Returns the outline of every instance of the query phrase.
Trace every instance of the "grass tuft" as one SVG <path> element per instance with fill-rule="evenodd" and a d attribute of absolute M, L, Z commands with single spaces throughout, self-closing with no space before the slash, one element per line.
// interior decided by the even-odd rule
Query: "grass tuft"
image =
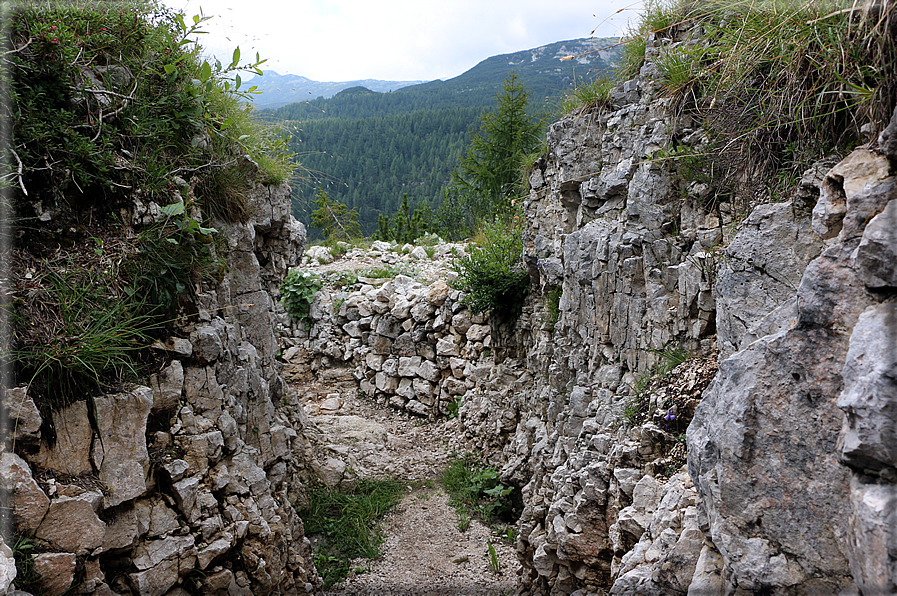
<path fill-rule="evenodd" d="M 484 464 L 471 454 L 467 454 L 454 459 L 443 473 L 442 484 L 449 496 L 450 503 L 455 507 L 459 518 L 458 526 L 462 531 L 468 529 L 471 518 L 478 518 L 488 524 L 507 523 L 514 520 L 515 507 L 512 498 L 515 488 L 501 484 L 497 470 Z"/>
<path fill-rule="evenodd" d="M 298 513 L 305 524 L 306 533 L 310 535 L 320 534 L 320 541 L 314 551 L 315 565 L 324 582 L 325 590 L 344 579 L 348 574 L 353 559 L 362 557 L 372 559 L 379 555 L 379 546 L 383 540 L 378 521 L 393 507 L 401 501 L 404 485 L 394 480 L 364 480 L 347 489 L 335 489 L 324 487 L 313 488 L 309 492 L 308 505 Z"/>

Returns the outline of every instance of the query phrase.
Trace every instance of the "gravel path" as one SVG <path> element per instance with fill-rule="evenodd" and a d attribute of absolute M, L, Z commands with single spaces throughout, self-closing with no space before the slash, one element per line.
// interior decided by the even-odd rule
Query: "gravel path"
<path fill-rule="evenodd" d="M 396 477 L 410 483 L 404 499 L 383 521 L 385 540 L 380 557 L 373 561 L 362 559 L 355 561 L 351 567 L 368 570 L 354 575 L 327 592 L 327 596 L 362 596 L 385 595 L 408 596 L 495 596 L 513 594 L 519 569 L 514 547 L 475 519 L 463 533 L 458 528 L 458 518 L 438 480 L 455 453 L 465 451 L 455 438 L 456 420 L 429 422 L 380 405 L 350 390 L 329 393 L 326 386 L 305 387 L 305 410 L 318 432 L 313 435 L 319 462 L 338 461 L 347 465 L 343 475 L 352 474 L 355 478 Z M 488 547 L 491 542 L 496 553 L 500 571 L 492 570 Z"/>

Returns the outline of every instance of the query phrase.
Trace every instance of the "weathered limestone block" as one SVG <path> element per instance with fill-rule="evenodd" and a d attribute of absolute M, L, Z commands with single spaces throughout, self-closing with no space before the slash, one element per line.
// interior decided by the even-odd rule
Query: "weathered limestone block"
<path fill-rule="evenodd" d="M 392 377 L 383 372 L 379 372 L 376 374 L 375 381 L 376 389 L 381 392 L 389 394 L 395 394 L 395 392 L 398 387 L 400 379 L 397 377 Z"/>
<path fill-rule="evenodd" d="M 897 287 L 897 200 L 890 200 L 884 210 L 873 218 L 866 227 L 863 233 L 861 242 L 857 249 L 856 260 L 859 275 L 866 285 L 873 288 Z"/>
<path fill-rule="evenodd" d="M 346 464 L 337 458 L 329 457 L 321 464 L 316 471 L 318 476 L 325 485 L 329 487 L 336 487 L 342 482 L 346 469 Z"/>
<path fill-rule="evenodd" d="M 889 165 L 887 159 L 868 150 L 858 148 L 828 173 L 824 182 L 819 201 L 813 210 L 813 229 L 824 239 L 832 239 L 840 234 L 850 203 L 857 194 L 861 192 L 868 183 L 873 183 L 888 176 Z"/>
<path fill-rule="evenodd" d="M 436 354 L 439 356 L 460 356 L 460 350 L 458 344 L 456 343 L 454 334 L 438 339 L 436 347 Z"/>
<path fill-rule="evenodd" d="M 431 360 L 423 360 L 418 369 L 417 376 L 430 382 L 436 382 L 440 380 L 441 375 L 436 363 Z"/>
<path fill-rule="evenodd" d="M 5 544 L 1 535 L 0 538 L 0 593 L 6 593 L 11 591 L 10 589 L 17 574 L 16 566 L 14 556 L 11 548 Z"/>
<path fill-rule="evenodd" d="M 159 373 L 151 376 L 150 383 L 153 390 L 153 412 L 173 411 L 178 408 L 181 396 L 184 386 L 184 370 L 181 362 L 177 360 L 173 360 L 170 364 Z"/>
<path fill-rule="evenodd" d="M 73 553 L 42 553 L 35 556 L 33 570 L 39 581 L 41 587 L 47 596 L 61 596 L 67 592 L 74 581 L 77 559 Z"/>
<path fill-rule="evenodd" d="M 431 407 L 419 401 L 411 399 L 404 404 L 404 408 L 416 415 L 423 417 L 428 417 L 431 412 Z"/>
<path fill-rule="evenodd" d="M 832 365 L 842 360 L 847 343 L 823 329 L 791 329 L 762 339 L 720 363 L 718 375 L 698 407 L 688 431 L 689 470 L 701 496 L 701 504 L 709 519 L 712 540 L 727 562 L 727 581 L 750 590 L 768 589 L 777 594 L 819 578 L 820 589 L 839 591 L 849 576 L 843 548 L 848 532 L 845 518 L 848 475 L 833 452 L 841 417 L 834 403 L 842 382 Z"/>
<path fill-rule="evenodd" d="M 34 402 L 27 394 L 27 387 L 18 387 L 5 390 L 3 405 L 6 409 L 6 414 L 8 418 L 9 434 L 15 445 L 29 444 L 37 444 L 40 440 L 40 428 L 42 421 L 40 414 Z"/>
<path fill-rule="evenodd" d="M 395 299 L 395 304 L 390 310 L 390 314 L 396 321 L 403 321 L 411 316 L 411 310 L 412 304 L 402 296 L 400 296 Z"/>
<path fill-rule="evenodd" d="M 172 536 L 158 540 L 149 540 L 141 543 L 133 552 L 132 560 L 135 567 L 141 571 L 157 566 L 166 559 L 183 557 L 193 549 L 195 542 L 194 537 L 189 534 L 185 536 Z"/>
<path fill-rule="evenodd" d="M 186 575 L 192 570 L 196 560 L 195 554 L 182 558 L 172 558 L 164 560 L 158 565 L 149 569 L 129 574 L 128 579 L 133 590 L 142 596 L 164 596 L 177 582 L 179 577 Z"/>
<path fill-rule="evenodd" d="M 92 471 L 90 460 L 90 447 L 93 433 L 89 423 L 87 403 L 83 401 L 78 401 L 66 408 L 56 411 L 52 415 L 56 432 L 56 444 L 51 448 L 45 441 L 41 442 L 39 453 L 28 458 L 34 463 L 43 468 L 74 475 Z"/>
<path fill-rule="evenodd" d="M 490 329 L 488 325 L 479 325 L 475 324 L 470 326 L 466 332 L 466 336 L 469 341 L 480 342 L 484 340 L 490 333 Z"/>
<path fill-rule="evenodd" d="M 198 367 L 188 366 L 184 372 L 184 394 L 191 405 L 199 412 L 219 407 L 224 399 L 224 392 L 218 381 L 214 367 Z M 209 428 L 194 428 L 190 422 L 186 421 L 184 425 L 188 432 L 201 432 Z M 239 387 L 228 387 L 233 391 Z M 232 384 L 239 386 L 240 382 Z"/>
<path fill-rule="evenodd" d="M 7 452 L 0 454 L 0 490 L 8 496 L 6 506 L 10 509 L 17 532 L 31 536 L 40 525 L 49 507 L 49 499 L 33 478 L 30 467 L 22 458 L 13 453 Z"/>
<path fill-rule="evenodd" d="M 448 297 L 450 292 L 449 286 L 443 281 L 439 280 L 430 285 L 427 291 L 427 295 L 426 296 L 427 302 L 434 306 L 442 306 Z"/>
<path fill-rule="evenodd" d="M 241 327 L 244 340 L 257 349 L 259 357 L 265 362 L 270 362 L 275 356 L 279 348 L 276 338 L 273 332 L 273 323 L 272 316 L 273 306 L 270 295 L 265 290 L 240 296 L 240 300 L 235 304 L 234 317 Z"/>
<path fill-rule="evenodd" d="M 415 377 L 412 382 L 415 398 L 426 405 L 432 406 L 434 404 L 436 396 L 436 392 L 433 384 L 421 378 Z"/>
<path fill-rule="evenodd" d="M 419 374 L 419 370 L 422 363 L 422 358 L 419 356 L 413 356 L 411 357 L 403 357 L 398 359 L 397 374 L 402 377 L 417 377 Z"/>
<path fill-rule="evenodd" d="M 385 315 L 380 318 L 376 328 L 376 333 L 381 336 L 394 340 L 400 335 L 402 321 L 391 315 Z"/>
<path fill-rule="evenodd" d="M 427 321 L 432 316 L 435 311 L 435 306 L 426 300 L 418 300 L 411 309 L 410 313 L 415 322 L 422 323 Z"/>
<path fill-rule="evenodd" d="M 147 420 L 154 402 L 152 389 L 148 387 L 137 387 L 126 393 L 108 395 L 94 400 L 101 439 L 94 442 L 91 458 L 99 473 L 100 480 L 107 486 L 108 492 L 104 498 L 104 508 L 110 508 L 143 495 L 147 491 L 146 478 L 149 471 L 149 458 L 145 439 Z"/>
<path fill-rule="evenodd" d="M 102 494 L 94 492 L 87 492 L 75 497 L 59 497 L 51 501 L 46 515 L 35 533 L 36 537 L 49 543 L 60 550 L 74 553 L 80 556 L 88 554 L 95 549 L 102 546 L 106 530 L 106 524 L 97 517 L 96 510 L 102 501 Z"/>
<path fill-rule="evenodd" d="M 102 546 L 104 551 L 112 551 L 122 549 L 128 549 L 134 546 L 140 533 L 140 529 L 137 514 L 137 510 L 135 506 L 127 505 L 120 508 L 116 509 L 108 519 L 107 526 Z"/>
<path fill-rule="evenodd" d="M 852 332 L 843 370 L 844 385 L 836 404 L 846 413 L 838 445 L 842 460 L 857 470 L 878 470 L 897 467 L 897 365 L 897 304 L 891 301 L 868 307 L 860 316 Z"/>
<path fill-rule="evenodd" d="M 415 394 L 412 381 L 410 378 L 402 378 L 399 382 L 398 386 L 395 391 L 395 394 L 409 400 L 414 398 Z"/>
<path fill-rule="evenodd" d="M 897 492 L 893 484 L 876 485 L 872 484 L 865 484 L 854 479 L 851 485 L 850 498 L 851 502 L 849 548 L 850 570 L 862 594 L 892 594 L 897 592 L 897 572 L 894 565 L 893 545 L 897 535 Z"/>
<path fill-rule="evenodd" d="M 181 513 L 189 523 L 193 523 L 199 519 L 201 513 L 196 503 L 197 495 L 201 480 L 197 477 L 189 477 L 177 482 L 172 485 L 172 492 L 177 506 Z"/>
<path fill-rule="evenodd" d="M 687 596 L 725 596 L 726 592 L 725 583 L 722 576 L 722 572 L 724 564 L 721 555 L 711 546 L 705 543 L 702 548 L 696 564 L 692 579 L 688 589 Z"/>
<path fill-rule="evenodd" d="M 743 347 L 746 332 L 762 318 L 793 296 L 808 263 L 820 254 L 823 241 L 812 231 L 809 218 L 805 216 L 795 218 L 795 206 L 791 200 L 785 203 L 759 205 L 751 214 L 725 250 L 726 257 L 719 266 L 715 285 L 717 340 L 721 355 L 725 357 Z"/>
<path fill-rule="evenodd" d="M 259 496 L 265 494 L 270 488 L 265 471 L 258 464 L 256 459 L 257 453 L 248 446 L 231 458 L 229 466 L 233 474 L 248 486 L 253 495 Z"/>
<path fill-rule="evenodd" d="M 190 333 L 190 341 L 193 347 L 193 357 L 198 364 L 203 365 L 213 362 L 218 358 L 224 348 L 222 338 L 226 333 L 224 320 L 219 317 L 215 317 L 211 324 L 201 326 Z"/>
<path fill-rule="evenodd" d="M 197 562 L 199 569 L 206 569 L 216 560 L 220 558 L 229 552 L 233 545 L 233 538 L 229 533 L 224 533 L 221 537 L 204 546 L 197 554 Z"/>

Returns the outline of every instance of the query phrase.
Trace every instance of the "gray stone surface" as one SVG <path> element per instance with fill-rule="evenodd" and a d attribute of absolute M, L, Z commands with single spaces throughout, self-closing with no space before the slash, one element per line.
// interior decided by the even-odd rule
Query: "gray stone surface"
<path fill-rule="evenodd" d="M 8 496 L 6 505 L 11 511 L 13 520 L 18 531 L 27 535 L 33 535 L 43 520 L 49 507 L 49 499 L 34 479 L 30 468 L 25 460 L 13 453 L 6 452 L 0 455 L 0 489 Z"/>
<path fill-rule="evenodd" d="M 104 508 L 110 508 L 143 495 L 147 490 L 146 477 L 149 472 L 149 459 L 145 437 L 148 416 L 154 403 L 153 391 L 147 387 L 137 387 L 126 393 L 108 395 L 94 400 L 100 434 L 91 451 L 92 462 L 99 471 L 99 478 L 106 485 L 107 493 L 104 497 Z"/>
<path fill-rule="evenodd" d="M 762 319 L 794 295 L 805 268 L 822 251 L 822 239 L 812 231 L 809 216 L 795 214 L 795 203 L 789 202 L 761 205 L 754 210 L 725 249 L 724 256 L 719 264 L 715 286 L 717 342 L 722 357 L 728 356 L 746 345 L 745 338 L 749 336 L 748 331 Z"/>

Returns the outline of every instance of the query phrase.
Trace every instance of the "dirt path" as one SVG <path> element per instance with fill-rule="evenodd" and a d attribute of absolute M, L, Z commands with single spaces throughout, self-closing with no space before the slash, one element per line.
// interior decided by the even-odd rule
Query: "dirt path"
<path fill-rule="evenodd" d="M 383 525 L 385 540 L 378 560 L 356 560 L 352 567 L 367 571 L 352 574 L 346 581 L 327 592 L 327 596 L 496 596 L 514 594 L 519 569 L 514 546 L 474 519 L 463 533 L 458 528 L 458 517 L 439 481 L 443 471 L 455 455 L 466 452 L 465 446 L 459 443 L 456 420 L 427 421 L 376 403 L 360 394 L 351 372 L 329 370 L 326 378 L 308 385 L 292 384 L 303 398 L 304 409 L 317 432 L 312 433 L 319 476 L 327 478 L 333 483 L 354 478 L 396 478 L 408 483 L 408 492 L 401 503 L 385 518 Z M 412 270 L 422 280 L 444 279 L 448 260 L 421 260 L 389 253 L 377 256 L 353 250 L 343 258 L 326 265 L 310 264 L 308 269 L 321 273 L 379 267 L 389 264 Z M 495 549 L 498 571 L 493 570 L 488 544 Z"/>
<path fill-rule="evenodd" d="M 305 387 L 305 410 L 318 432 L 314 439 L 319 463 L 325 474 L 341 474 L 343 478 L 396 477 L 408 483 L 408 492 L 399 506 L 386 517 L 383 527 L 385 538 L 380 557 L 373 561 L 361 559 L 354 562 L 353 568 L 367 570 L 353 575 L 327 592 L 327 596 L 347 595 L 362 596 L 385 595 L 410 596 L 481 595 L 495 596 L 513 594 L 519 568 L 514 546 L 474 519 L 464 532 L 458 530 L 458 518 L 439 482 L 442 472 L 455 453 L 464 450 L 454 440 L 456 420 L 428 422 L 382 406 L 344 387 L 329 394 L 327 386 Z M 492 567 L 488 544 L 495 548 L 498 573 Z"/>

